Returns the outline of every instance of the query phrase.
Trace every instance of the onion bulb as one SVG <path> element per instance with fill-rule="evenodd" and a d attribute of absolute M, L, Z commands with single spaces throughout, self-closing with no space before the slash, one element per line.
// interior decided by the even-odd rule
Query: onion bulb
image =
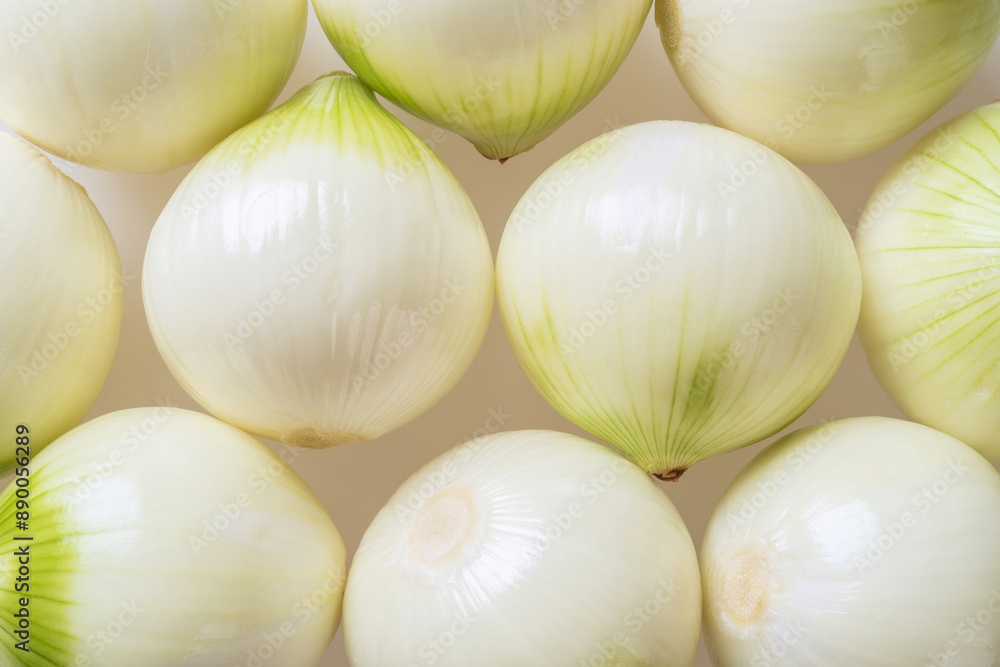
<path fill-rule="evenodd" d="M 0 472 L 7 473 L 13 467 L 17 424 L 30 426 L 36 451 L 78 424 L 98 398 L 108 376 L 116 351 L 122 317 L 122 294 L 125 284 L 115 243 L 105 223 L 84 189 L 57 169 L 41 152 L 8 134 L 0 134 L 0 314 Z"/>
<path fill-rule="evenodd" d="M 327 36 L 346 63 L 377 92 L 424 120 L 453 131 L 470 141 L 486 158 L 504 160 L 529 149 L 547 137 L 592 100 L 611 79 L 631 49 L 648 14 L 653 0 L 616 0 L 612 3 L 556 0 L 445 0 L 415 3 L 402 0 L 312 0 Z"/>
<path fill-rule="evenodd" d="M 869 667 L 959 666 L 976 667 L 995 664 L 1000 625 L 1000 475 L 980 455 L 953 438 L 923 426 L 885 418 L 862 418 L 834 422 L 794 433 L 771 446 L 751 462 L 727 490 L 710 521 L 701 553 L 706 641 L 715 667 L 816 667 L 834 665 Z"/>
<path fill-rule="evenodd" d="M 860 271 L 850 236 L 829 200 L 803 172 L 764 146 L 725 130 L 695 123 L 659 121 L 632 126 L 594 139 L 558 162 L 540 177 L 518 204 L 504 232 L 497 261 L 498 293 L 504 324 L 517 357 L 539 391 L 570 421 L 620 448 L 648 472 L 673 481 L 698 460 L 759 441 L 791 423 L 817 399 L 832 378 L 849 346 L 861 302 Z"/>
<path fill-rule="evenodd" d="M 699 106 L 715 123 L 760 141 L 798 163 L 830 163 L 862 156 L 895 141 L 920 125 L 949 101 L 969 80 L 989 54 L 1000 31 L 1000 0 L 838 0 L 834 2 L 796 2 L 792 0 L 656 0 L 656 16 L 665 48 L 680 80 Z"/>
<path fill-rule="evenodd" d="M 304 39 L 308 6 L 306 0 L 94 0 L 85 3 L 66 0 L 6 0 L 0 16 L 0 33 L 6 43 L 0 49 L 0 117 L 10 127 L 49 152 L 84 165 L 125 172 L 161 172 L 196 160 L 221 140 L 265 111 L 285 84 L 297 60 Z"/>
<path fill-rule="evenodd" d="M 252 437 L 204 415 L 169 407 L 132 409 L 105 415 L 70 432 L 30 462 L 30 478 L 20 476 L 0 495 L 0 519 L 8 537 L 0 543 L 0 625 L 6 640 L 0 644 L 0 662 L 7 664 L 124 667 L 209 666 L 267 664 L 306 667 L 317 665 L 339 624 L 345 571 L 345 549 L 340 536 L 316 497 L 294 471 Z M 24 625 L 17 614 L 26 608 L 29 654 L 15 647 Z M 27 530 L 15 529 L 15 515 L 28 514 Z M 31 573 L 18 579 L 19 560 Z M 27 561 L 21 560 L 18 549 L 28 549 Z M 26 498 L 29 510 L 19 509 L 18 502 Z"/>
<path fill-rule="evenodd" d="M 249 432 L 298 446 L 318 448 L 373 438 L 409 421 L 437 402 L 459 379 L 478 350 L 489 322 L 493 292 L 492 258 L 485 232 L 471 201 L 452 174 L 425 144 L 377 103 L 371 90 L 354 76 L 338 73 L 316 80 L 283 105 L 229 137 L 200 162 L 175 192 L 153 229 L 147 249 L 143 277 L 144 302 L 153 337 L 170 370 L 189 393 L 214 415 Z"/>
<path fill-rule="evenodd" d="M 690 667 L 699 641 L 701 597 L 696 557 L 689 534 L 673 505 L 651 479 L 617 453 L 576 437 L 547 430 L 502 433 L 473 440 L 435 459 L 404 483 L 367 529 L 353 562 L 345 595 L 344 630 L 349 662 L 355 667 L 405 667 L 421 665 L 496 667 L 512 665 Z"/>
<path fill-rule="evenodd" d="M 873 194 L 860 223 L 856 239 L 863 275 L 864 292 L 860 331 L 870 364 L 884 389 L 909 417 L 960 439 L 996 462 L 1000 459 L 1000 219 L 1000 102 L 961 116 L 928 135 L 890 169 Z"/>

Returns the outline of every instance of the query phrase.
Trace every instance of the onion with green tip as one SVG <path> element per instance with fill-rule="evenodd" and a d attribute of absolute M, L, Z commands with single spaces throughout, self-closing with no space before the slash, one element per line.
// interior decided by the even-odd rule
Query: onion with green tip
<path fill-rule="evenodd" d="M 172 373 L 194 398 L 217 417 L 258 435 L 298 446 L 320 448 L 375 438 L 415 418 L 437 402 L 459 380 L 477 352 L 488 326 L 493 300 L 492 255 L 480 218 L 461 185 L 428 146 L 377 103 L 373 92 L 355 76 L 338 72 L 315 81 L 281 106 L 237 132 L 210 152 L 192 171 L 171 198 L 151 232 L 143 272 L 143 296 L 152 336 Z"/>
<path fill-rule="evenodd" d="M 773 151 L 727 130 L 692 123 L 663 121 L 636 125 L 601 136 L 569 154 L 543 174 L 521 199 L 504 231 L 497 262 L 499 303 L 507 334 L 523 368 L 546 399 L 570 421 L 620 448 L 648 472 L 673 481 L 699 460 L 760 441 L 787 426 L 811 406 L 830 382 L 846 352 L 855 327 L 861 300 L 860 270 L 850 236 L 830 201 L 804 173 Z"/>
<path fill-rule="evenodd" d="M 117 347 L 122 318 L 124 281 L 116 245 L 103 219 L 83 188 L 57 169 L 41 152 L 6 133 L 0 133 L 0 338 L 0 472 L 8 472 L 13 465 L 17 424 L 30 423 L 36 451 L 78 424 L 98 398 L 111 369 Z"/>
<path fill-rule="evenodd" d="M 0 610 L 0 662 L 35 667 L 65 666 L 80 667 L 166 667 L 180 664 L 204 667 L 250 663 L 266 654 L 267 664 L 300 667 L 317 666 L 339 624 L 345 576 L 345 546 L 322 505 L 297 474 L 257 440 L 206 415 L 169 407 L 123 410 L 92 420 L 64 436 L 30 462 L 30 483 L 12 482 L 0 496 Z M 26 531 L 15 527 L 23 490 L 28 489 Z M 19 611 L 28 609 L 27 652 L 15 647 L 15 642 L 25 641 Z M 28 549 L 27 583 L 20 569 L 18 549 Z"/>
<path fill-rule="evenodd" d="M 871 365 L 882 387 L 910 418 L 955 436 L 997 463 L 1000 459 L 1000 101 L 958 117 L 928 135 L 893 165 L 875 190 L 862 217 L 856 239 L 862 269 L 864 294 L 859 331 Z"/>
<path fill-rule="evenodd" d="M 524 431 L 493 435 L 468 442 L 435 459 L 403 484 L 367 529 L 351 567 L 345 599 L 344 627 L 349 663 L 355 667 L 394 667 L 431 664 L 453 667 L 562 666 L 593 665 L 691 667 L 700 636 L 701 593 L 694 547 L 683 521 L 668 498 L 646 474 L 615 452 L 574 436 L 548 431 Z"/>
<path fill-rule="evenodd" d="M 573 2 L 562 0 L 438 0 L 419 2 L 372 0 L 312 0 L 328 38 L 348 65 L 380 94 L 424 120 L 453 131 L 470 141 L 486 157 L 503 161 L 534 147 L 589 103 L 612 78 L 636 41 L 653 0 L 628 0 Z"/>

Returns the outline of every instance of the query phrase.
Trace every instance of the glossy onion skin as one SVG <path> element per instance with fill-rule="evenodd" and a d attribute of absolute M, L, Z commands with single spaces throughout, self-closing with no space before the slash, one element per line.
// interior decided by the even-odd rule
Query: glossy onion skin
<path fill-rule="evenodd" d="M 699 640 L 701 596 L 695 552 L 689 534 L 674 506 L 651 479 L 617 453 L 577 437 L 549 431 L 526 431 L 498 434 L 471 441 L 430 462 L 400 487 L 368 528 L 352 564 L 345 600 L 345 638 L 350 664 L 356 667 L 393 667 L 420 664 L 490 667 L 514 665 L 574 666 L 584 664 L 691 666 Z M 460 540 L 444 540 L 443 557 L 428 566 L 415 556 L 415 533 L 433 505 L 448 497 L 468 500 L 472 527 Z M 425 524 L 435 537 L 447 536 L 456 524 L 454 518 Z"/>
<path fill-rule="evenodd" d="M 317 666 L 339 623 L 346 562 L 343 541 L 317 498 L 295 472 L 255 439 L 206 415 L 160 406 L 115 412 L 90 421 L 62 438 L 31 462 L 31 654 L 15 651 L 9 638 L 0 649 L 0 657 L 28 667 L 60 665 L 101 665 L 105 667 L 165 667 L 181 664 L 197 667 L 243 664 L 270 642 L 274 651 L 266 664 L 284 667 Z M 14 533 L 15 485 L 9 485 L 0 497 L 0 513 L 7 536 L 0 548 L 0 625 L 7 633 L 19 602 L 13 588 L 16 568 Z"/>
<path fill-rule="evenodd" d="M 891 168 L 876 189 L 860 222 L 856 242 L 863 273 L 864 295 L 859 331 L 871 365 L 882 387 L 910 418 L 947 433 L 972 446 L 992 461 L 1000 461 L 1000 179 L 1000 102 L 961 116 L 928 135 Z"/>
<path fill-rule="evenodd" d="M 81 3 L 63 0 L 6 0 L 0 19 L 0 33 L 6 37 L 0 52 L 0 119 L 39 147 L 63 158 L 89 166 L 121 172 L 162 172 L 196 160 L 227 135 L 264 113 L 285 84 L 300 54 L 306 27 L 308 0 L 90 0 Z"/>
<path fill-rule="evenodd" d="M 123 278 L 117 249 L 106 224 L 84 189 L 53 166 L 38 150 L 6 133 L 0 136 L 0 340 L 0 474 L 10 472 L 15 456 L 15 428 L 19 423 L 29 427 L 35 452 L 78 424 L 97 399 L 111 369 L 117 347 L 122 317 Z"/>
<path fill-rule="evenodd" d="M 838 0 L 834 2 L 802 2 L 798 0 L 657 0 L 656 16 L 666 50 L 681 81 L 696 103 L 715 123 L 755 139 L 799 163 L 833 163 L 868 154 L 904 136 L 932 116 L 960 90 L 983 63 L 1000 33 L 1000 0 Z"/>
<path fill-rule="evenodd" d="M 489 159 L 505 159 L 534 147 L 589 103 L 607 84 L 631 49 L 648 14 L 653 0 L 624 0 L 568 3 L 561 0 L 432 0 L 417 2 L 370 0 L 312 0 L 329 40 L 351 69 L 379 93 L 424 120 L 460 134 Z"/>
<path fill-rule="evenodd" d="M 516 208 L 503 235 L 497 262 L 499 302 L 507 334 L 519 360 L 536 387 L 558 411 L 579 426 L 617 446 L 648 472 L 673 480 L 699 460 L 756 442 L 780 430 L 803 413 L 823 392 L 847 351 L 861 303 L 860 271 L 850 237 L 832 204 L 807 176 L 783 158 L 748 139 L 709 125 L 664 121 L 632 126 L 597 138 L 556 163 L 528 191 Z M 740 175 L 749 163 L 751 177 Z"/>
<path fill-rule="evenodd" d="M 949 436 L 917 424 L 878 417 L 833 422 L 793 433 L 758 455 L 729 487 L 711 518 L 701 553 L 706 641 L 716 667 L 816 667 L 834 665 L 865 667 L 910 667 L 924 664 L 975 667 L 994 664 L 1000 633 L 996 617 L 1000 610 L 1000 475 L 979 454 Z M 761 567 L 758 586 L 726 588 L 737 580 L 730 565 L 739 561 Z M 754 614 L 746 614 L 756 596 L 739 598 L 750 589 L 761 595 Z"/>
<path fill-rule="evenodd" d="M 153 229 L 146 254 L 143 279 L 144 301 L 153 339 L 175 377 L 198 402 L 221 419 L 255 434 L 300 446 L 320 448 L 378 436 L 409 421 L 437 402 L 461 377 L 480 346 L 489 322 L 493 293 L 492 256 L 479 216 L 459 183 L 428 147 L 377 103 L 372 92 L 355 77 L 340 73 L 318 79 L 282 106 L 228 138 L 200 162 L 175 193 Z"/>

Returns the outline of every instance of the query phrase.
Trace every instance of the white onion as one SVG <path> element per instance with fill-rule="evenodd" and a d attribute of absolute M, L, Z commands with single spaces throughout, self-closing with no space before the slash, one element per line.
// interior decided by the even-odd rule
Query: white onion
<path fill-rule="evenodd" d="M 307 11 L 305 0 L 5 0 L 0 19 L 0 117 L 10 127 L 49 152 L 81 164 L 118 171 L 159 173 L 197 159 L 223 138 L 262 113 L 276 97 L 294 67 L 304 39 Z"/>
<path fill-rule="evenodd" d="M 418 665 L 497 667 L 513 665 L 690 667 L 699 640 L 701 595 L 696 558 L 690 536 L 671 502 L 647 475 L 613 451 L 573 436 L 547 431 L 503 433 L 470 441 L 431 462 L 404 483 L 366 531 L 350 571 L 344 609 L 345 638 L 350 664 L 356 667 L 411 667 Z"/>
<path fill-rule="evenodd" d="M 612 78 L 633 45 L 650 10 L 651 0 L 621 0 L 594 2 L 579 0 L 439 0 L 432 2 L 407 2 L 403 0 L 312 0 L 328 38 L 349 66 L 380 94 L 419 117 L 464 136 L 487 158 L 503 160 L 534 147 L 590 102 Z"/>
<path fill-rule="evenodd" d="M 699 460 L 752 443 L 773 434 L 802 414 L 826 388 L 848 348 L 860 306 L 861 290 L 857 259 L 848 233 L 831 203 L 808 177 L 782 157 L 748 139 L 712 126 L 664 121 L 637 125 L 604 135 L 574 151 L 543 174 L 518 204 L 504 232 L 497 263 L 499 302 L 508 336 L 522 365 L 542 394 L 568 419 L 622 449 L 643 468 L 666 479 L 674 479 Z"/>
<path fill-rule="evenodd" d="M 10 484 L 0 498 L 0 517 L 7 535 L 0 547 L 0 603 L 5 640 L 0 645 L 0 662 L 7 664 L 124 667 L 164 667 L 181 664 L 199 667 L 258 664 L 306 667 L 317 665 L 339 624 L 346 565 L 343 541 L 319 501 L 295 472 L 256 440 L 205 415 L 169 407 L 123 410 L 100 417 L 67 434 L 32 461 L 29 485 Z M 28 597 L 30 655 L 13 646 L 21 595 Z M 17 548 L 29 549 L 28 590 L 14 593 L 18 564 Z M 18 494 L 28 488 L 28 531 L 14 531 Z M 12 534 L 34 537 L 29 543 L 12 541 Z"/>
<path fill-rule="evenodd" d="M 831 423 L 793 433 L 764 451 L 734 481 L 713 513 L 701 552 L 706 639 L 716 667 L 800 667 L 842 665 L 861 667 L 907 667 L 922 666 L 977 667 L 996 664 L 1000 633 L 1000 475 L 980 455 L 958 441 L 924 426 L 883 418 L 860 418 Z"/>
<path fill-rule="evenodd" d="M 369 88 L 353 76 L 339 73 L 316 80 L 285 104 L 229 137 L 197 165 L 168 203 L 150 235 L 143 275 L 143 294 L 153 338 L 172 372 L 190 394 L 217 417 L 256 434 L 300 446 L 323 447 L 376 437 L 414 418 L 439 400 L 458 381 L 480 346 L 489 320 L 493 294 L 492 259 L 486 235 L 474 207 L 455 178 L 425 144 L 380 106 Z"/>
<path fill-rule="evenodd" d="M 106 224 L 83 188 L 59 171 L 39 151 L 6 133 L 0 135 L 0 314 L 0 472 L 7 473 L 13 465 L 15 429 L 19 423 L 31 427 L 36 451 L 78 424 L 97 399 L 114 361 L 122 318 L 122 293 L 125 286 L 116 246 Z"/>
<path fill-rule="evenodd" d="M 792 0 L 657 0 L 656 15 L 665 48 L 681 81 L 702 110 L 718 124 L 755 139 L 798 162 L 829 163 L 865 155 L 902 137 L 933 115 L 961 89 L 986 59 L 1000 31 L 1000 0 L 838 0 L 834 2 L 796 2 Z"/>
<path fill-rule="evenodd" d="M 860 330 L 870 363 L 884 389 L 911 418 L 957 437 L 993 460 L 1000 460 L 1000 221 L 1000 102 L 961 116 L 928 135 L 890 169 L 873 194 L 860 223 L 856 241 L 863 272 L 864 295 Z"/>

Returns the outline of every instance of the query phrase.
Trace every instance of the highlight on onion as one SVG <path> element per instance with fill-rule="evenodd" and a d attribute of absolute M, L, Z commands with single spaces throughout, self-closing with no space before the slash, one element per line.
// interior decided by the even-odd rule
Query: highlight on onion
<path fill-rule="evenodd" d="M 304 39 L 308 6 L 306 0 L 92 0 L 84 3 L 66 0 L 5 0 L 0 17 L 0 31 L 5 43 L 0 50 L 0 118 L 14 130 L 43 149 L 68 160 L 93 167 L 124 172 L 162 172 L 196 160 L 218 142 L 265 111 L 284 86 L 298 58 Z"/>
<path fill-rule="evenodd" d="M 1000 179 L 1000 102 L 962 115 L 931 133 L 895 163 L 877 187 L 860 221 L 856 241 L 862 268 L 864 292 L 860 331 L 870 364 L 883 388 L 909 417 L 960 439 L 994 461 L 1000 461 Z"/>
<path fill-rule="evenodd" d="M 350 572 L 345 599 L 344 628 L 349 662 L 355 667 L 391 667 L 420 664 L 492 667 L 512 665 L 623 665 L 691 666 L 699 640 L 701 596 L 695 552 L 688 532 L 672 503 L 648 476 L 614 451 L 573 436 L 549 431 L 523 431 L 486 436 L 461 445 L 429 463 L 399 488 L 365 533 Z"/>
<path fill-rule="evenodd" d="M 318 448 L 374 438 L 405 423 L 435 404 L 460 378 L 478 350 L 490 319 L 493 294 L 492 255 L 479 216 L 459 183 L 429 147 L 377 103 L 371 90 L 354 76 L 336 72 L 311 84 L 282 106 L 230 136 L 199 163 L 174 194 L 153 229 L 147 249 L 143 277 L 144 304 L 154 340 L 174 376 L 199 403 L 219 418 L 254 434 L 299 446 Z"/>
<path fill-rule="evenodd" d="M 798 163 L 826 163 L 842 161 L 868 154 L 902 137 L 924 122 L 955 96 L 984 62 L 1000 34 L 1000 0 L 839 0 L 835 2 L 797 2 L 786 0 L 656 0 L 655 14 L 665 49 L 681 82 L 704 113 L 716 123 L 760 141 Z"/>
<path fill-rule="evenodd" d="M 878 417 L 843 420 L 801 430 L 782 439 L 757 456 L 729 487 L 711 518 L 701 553 L 706 641 L 715 667 L 770 665 L 777 667 L 959 665 L 970 667 L 995 663 L 1000 630 L 1000 474 L 976 452 L 952 437 L 918 424 Z"/>
<path fill-rule="evenodd" d="M 424 120 L 455 132 L 471 142 L 486 158 L 504 161 L 535 146 L 593 100 L 614 75 L 637 39 L 653 0 L 616 0 L 610 3 L 555 0 L 443 0 L 417 3 L 398 0 L 313 0 L 315 10 L 331 43 L 352 70 L 381 95 Z"/>
<path fill-rule="evenodd" d="M 312 667 L 318 664 L 339 624 L 345 575 L 345 546 L 321 504 L 297 474 L 260 443 L 244 433 L 204 415 L 169 407 L 124 410 L 96 418 L 64 436 L 30 461 L 30 476 L 18 475 L 0 496 L 0 517 L 5 537 L 0 543 L 0 661 L 5 664 L 125 667 L 149 667 L 266 664 Z"/>
<path fill-rule="evenodd" d="M 8 473 L 13 468 L 18 424 L 27 424 L 32 430 L 32 440 L 37 451 L 79 423 L 97 400 L 111 369 L 117 347 L 122 317 L 122 295 L 125 285 L 116 245 L 103 219 L 83 188 L 56 168 L 40 151 L 6 133 L 0 133 L 0 344 L 0 473 Z"/>
<path fill-rule="evenodd" d="M 860 271 L 850 236 L 830 201 L 802 171 L 762 145 L 720 128 L 692 123 L 661 121 L 631 126 L 599 137 L 566 156 L 541 176 L 518 203 L 504 232 L 497 261 L 499 303 L 506 331 L 520 363 L 543 396 L 566 418 L 623 451 L 648 472 L 673 481 L 697 461 L 765 439 L 794 421 L 819 397 L 834 375 L 850 343 L 860 307 Z"/>

